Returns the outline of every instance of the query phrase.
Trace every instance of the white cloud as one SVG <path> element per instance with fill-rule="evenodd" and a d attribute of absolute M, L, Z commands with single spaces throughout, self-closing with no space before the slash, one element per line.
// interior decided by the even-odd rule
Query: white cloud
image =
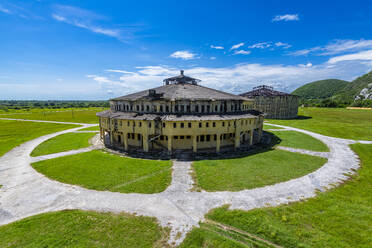
<path fill-rule="evenodd" d="M 361 60 L 368 61 L 372 61 L 372 50 L 366 50 L 368 51 L 364 51 L 356 53 L 344 55 L 333 57 L 328 60 L 329 65 L 330 64 L 333 64 L 345 61 Z"/>
<path fill-rule="evenodd" d="M 238 54 L 243 55 L 247 55 L 251 53 L 250 51 L 244 50 L 236 50 L 235 52 L 234 50 L 234 55 L 240 55 Z"/>
<path fill-rule="evenodd" d="M 52 18 L 58 21 L 81 28 L 88 30 L 95 33 L 101 34 L 115 38 L 121 41 L 126 41 L 133 38 L 135 34 L 133 33 L 137 31 L 137 27 L 134 25 L 127 27 L 120 25 L 120 28 L 111 28 L 103 27 L 103 25 L 99 23 L 103 20 L 108 20 L 105 16 L 100 15 L 91 11 L 71 6 L 63 5 L 54 5 L 53 8 Z"/>
<path fill-rule="evenodd" d="M 101 34 L 112 37 L 116 38 L 121 39 L 121 35 L 120 30 L 116 29 L 111 29 L 103 28 L 91 25 L 92 24 L 85 24 L 79 21 L 75 20 L 70 20 L 63 16 L 56 14 L 52 14 L 52 18 L 60 22 L 62 22 L 78 27 L 85 29 L 86 29 L 92 32 Z"/>
<path fill-rule="evenodd" d="M 217 58 L 213 56 L 209 58 L 211 59 L 209 60 L 215 60 Z"/>
<path fill-rule="evenodd" d="M 323 56 L 328 55 L 332 55 L 344 53 L 349 52 L 355 52 L 367 49 L 371 49 L 372 47 L 372 40 L 367 40 L 362 39 L 358 40 L 334 40 L 332 41 L 328 44 L 324 46 L 318 46 L 306 49 L 295 51 L 289 54 L 296 56 L 301 56 L 311 54 L 319 55 Z"/>
<path fill-rule="evenodd" d="M 210 45 L 210 49 L 211 48 L 219 50 L 223 50 L 225 48 L 222 46 L 218 46 Z"/>
<path fill-rule="evenodd" d="M 52 18 L 53 18 L 58 21 L 62 22 L 66 22 L 67 20 L 65 17 L 57 15 L 58 14 L 52 14 Z"/>
<path fill-rule="evenodd" d="M 9 9 L 5 8 L 0 5 L 0 12 L 6 13 L 7 14 L 11 14 L 11 11 Z"/>
<path fill-rule="evenodd" d="M 285 49 L 289 48 L 292 46 L 290 44 L 281 42 L 276 42 L 275 45 L 277 47 L 281 47 Z"/>
<path fill-rule="evenodd" d="M 282 21 L 298 21 L 299 19 L 299 18 L 298 14 L 286 14 L 284 15 L 276 15 L 272 20 L 273 22 Z"/>
<path fill-rule="evenodd" d="M 201 85 L 218 89 L 234 93 L 241 93 L 250 90 L 251 88 L 260 84 L 268 84 L 273 86 L 277 89 L 289 92 L 304 84 L 312 81 L 330 78 L 338 78 L 346 80 L 350 80 L 362 74 L 367 70 L 372 69 L 371 64 L 364 64 L 357 62 L 344 62 L 337 63 L 337 66 L 331 66 L 327 63 L 316 65 L 310 63 L 298 65 L 282 65 L 240 64 L 230 67 L 196 67 L 185 70 L 185 74 L 202 80 Z M 114 81 L 119 83 L 113 84 L 109 78 L 103 76 L 91 75 L 93 79 L 106 88 L 112 89 L 115 96 L 132 93 L 138 91 L 160 86 L 164 78 L 174 76 L 179 74 L 179 69 L 163 65 L 164 66 L 147 66 L 134 69 L 131 74 L 124 74 Z"/>
<path fill-rule="evenodd" d="M 244 46 L 244 43 L 239 43 L 237 44 L 232 46 L 230 49 L 231 50 L 237 49 L 241 47 L 242 46 Z"/>
<path fill-rule="evenodd" d="M 123 70 L 112 69 L 108 69 L 104 71 L 109 72 L 113 72 L 117 73 L 130 74 L 134 72 L 131 72 Z"/>
<path fill-rule="evenodd" d="M 187 60 L 194 59 L 196 56 L 197 55 L 188 51 L 184 50 L 185 51 L 177 51 L 171 54 L 170 57 L 175 58 L 179 58 L 185 60 Z"/>
<path fill-rule="evenodd" d="M 261 43 L 257 43 L 249 46 L 248 48 L 254 49 L 255 48 L 263 49 L 271 47 L 271 43 L 269 42 L 259 42 Z"/>

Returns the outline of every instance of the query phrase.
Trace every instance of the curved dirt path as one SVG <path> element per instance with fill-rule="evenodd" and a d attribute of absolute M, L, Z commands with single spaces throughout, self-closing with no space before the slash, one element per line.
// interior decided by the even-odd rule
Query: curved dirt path
<path fill-rule="evenodd" d="M 230 203 L 230 208 L 247 210 L 297 201 L 316 196 L 316 190 L 323 191 L 340 183 L 349 178 L 346 174 L 353 174 L 359 166 L 358 156 L 348 147 L 355 141 L 330 137 L 300 129 L 277 125 L 272 125 L 307 134 L 322 141 L 329 147 L 328 162 L 317 170 L 305 176 L 269 186 L 236 192 L 192 192 L 193 181 L 190 175 L 191 167 L 191 162 L 174 161 L 171 185 L 163 192 L 155 194 L 141 194 L 133 193 L 127 194 L 103 191 L 88 190 L 78 186 L 70 185 L 51 180 L 35 171 L 30 165 L 32 159 L 29 155 L 36 146 L 48 139 L 67 132 L 73 132 L 79 129 L 91 126 L 87 124 L 80 124 L 84 127 L 75 128 L 40 137 L 25 143 L 13 149 L 0 158 L 0 184 L 4 186 L 0 190 L 0 226 L 35 214 L 66 209 L 76 209 L 117 212 L 123 211 L 157 218 L 162 226 L 167 226 L 171 228 L 171 234 L 169 242 L 177 245 L 183 241 L 187 232 L 204 220 L 204 215 L 212 209 Z"/>

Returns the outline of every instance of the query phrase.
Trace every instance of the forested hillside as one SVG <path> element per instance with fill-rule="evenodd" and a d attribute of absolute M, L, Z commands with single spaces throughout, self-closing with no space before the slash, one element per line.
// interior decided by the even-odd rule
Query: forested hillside
<path fill-rule="evenodd" d="M 301 98 L 308 99 L 323 99 L 331 97 L 336 94 L 340 92 L 341 90 L 345 88 L 345 86 L 349 84 L 349 82 L 337 79 L 328 79 L 324 80 L 321 80 L 306 84 L 293 91 L 292 94 L 300 96 Z"/>
<path fill-rule="evenodd" d="M 349 106 L 368 107 L 372 107 L 372 99 L 364 99 L 362 100 L 357 97 L 363 89 L 367 89 L 368 85 L 372 83 L 372 71 L 356 79 L 351 82 L 335 79 L 327 79 L 313 82 L 303 85 L 291 93 L 300 96 L 300 104 L 307 106 L 330 107 L 344 107 Z"/>

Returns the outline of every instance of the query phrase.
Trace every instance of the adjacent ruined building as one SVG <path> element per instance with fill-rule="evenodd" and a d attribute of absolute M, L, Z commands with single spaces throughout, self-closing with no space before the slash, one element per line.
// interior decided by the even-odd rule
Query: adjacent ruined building
<path fill-rule="evenodd" d="M 186 76 L 182 72 L 179 76 L 165 79 L 163 86 L 116 98 L 110 100 L 110 110 L 97 113 L 100 125 L 100 135 L 106 146 L 124 150 L 139 149 L 145 152 L 161 150 L 166 150 L 170 153 L 176 150 L 186 150 L 191 152 L 206 151 L 217 151 L 248 147 L 261 141 L 264 116 L 260 112 L 252 110 L 254 101 L 245 97 L 216 90 L 199 85 L 200 80 Z"/>
<path fill-rule="evenodd" d="M 298 96 L 274 90 L 271 86 L 262 85 L 260 86 L 254 87 L 252 91 L 247 92 L 240 95 L 254 100 L 253 109 L 263 112 L 265 114 L 265 118 L 274 119 L 287 119 L 296 118 L 298 114 L 298 110 L 299 98 Z"/>

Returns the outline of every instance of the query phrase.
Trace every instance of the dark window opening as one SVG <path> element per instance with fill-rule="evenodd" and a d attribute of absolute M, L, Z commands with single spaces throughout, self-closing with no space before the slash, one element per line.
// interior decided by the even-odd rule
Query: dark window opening
<path fill-rule="evenodd" d="M 213 127 L 216 127 L 216 123 L 214 121 L 213 123 Z"/>
<path fill-rule="evenodd" d="M 175 123 L 173 123 L 173 128 L 176 128 L 177 126 L 177 124 Z"/>
<path fill-rule="evenodd" d="M 200 121 L 199 126 L 200 129 L 202 127 L 202 123 Z"/>
<path fill-rule="evenodd" d="M 178 136 L 174 136 L 174 139 L 178 139 Z"/>
<path fill-rule="evenodd" d="M 181 123 L 181 128 L 184 128 L 184 123 Z"/>
<path fill-rule="evenodd" d="M 192 127 L 191 123 L 188 123 L 188 128 L 191 128 Z"/>
<path fill-rule="evenodd" d="M 206 135 L 206 141 L 209 142 L 210 140 L 210 135 Z"/>
<path fill-rule="evenodd" d="M 184 139 L 184 136 L 180 136 L 180 139 Z"/>
<path fill-rule="evenodd" d="M 206 127 L 209 127 L 209 122 L 206 122 Z"/>

